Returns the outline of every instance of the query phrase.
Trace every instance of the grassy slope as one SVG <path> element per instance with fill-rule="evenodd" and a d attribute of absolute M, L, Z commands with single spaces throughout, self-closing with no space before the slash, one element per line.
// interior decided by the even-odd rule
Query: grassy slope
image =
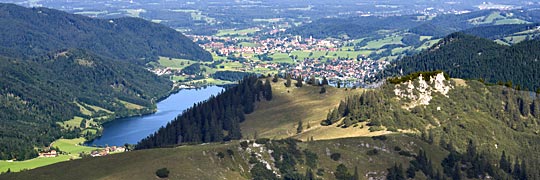
<path fill-rule="evenodd" d="M 229 148 L 235 151 L 235 154 L 239 154 L 237 148 L 227 144 L 209 144 L 203 145 L 186 146 L 175 148 L 154 149 L 150 150 L 136 151 L 95 158 L 90 158 L 65 162 L 60 163 L 26 172 L 13 174 L 10 176 L 0 176 L 0 179 L 105 179 L 156 179 L 155 172 L 158 168 L 166 167 L 170 170 L 169 179 L 247 179 L 241 175 L 246 173 L 240 169 L 248 170 L 247 164 L 240 157 L 233 159 L 227 156 L 221 161 L 215 154 L 218 152 L 224 152 Z M 62 171 L 68 169 L 70 171 Z"/>
<path fill-rule="evenodd" d="M 62 151 L 68 154 L 63 154 L 56 157 L 50 157 L 48 158 L 44 157 L 40 157 L 24 161 L 16 161 L 12 162 L 4 161 L 0 161 L 0 172 L 4 172 L 9 169 L 13 172 L 17 172 L 26 169 L 32 169 L 49 165 L 61 162 L 68 161 L 71 159 L 75 159 L 79 158 L 79 153 L 83 152 L 88 153 L 91 151 L 99 148 L 78 145 L 86 140 L 82 138 L 75 139 L 59 139 L 52 143 L 52 146 L 58 148 Z"/>
<path fill-rule="evenodd" d="M 217 143 L 211 144 L 186 146 L 128 152 L 120 154 L 116 154 L 103 157 L 82 159 L 64 162 L 20 173 L 15 173 L 8 176 L 0 176 L 0 179 L 96 179 L 156 179 L 155 170 L 165 167 L 170 170 L 169 179 L 249 179 L 249 173 L 248 158 L 250 153 L 241 149 L 237 141 L 224 144 Z M 434 162 L 440 162 L 447 153 L 441 149 L 405 135 L 394 135 L 383 141 L 365 137 L 328 140 L 299 143 L 300 149 L 308 149 L 318 155 L 318 167 L 324 170 L 323 179 L 333 179 L 336 166 L 341 163 L 345 164 L 351 173 L 355 171 L 353 167 L 358 166 L 359 172 L 362 179 L 366 179 L 369 172 L 376 172 L 378 177 L 384 176 L 386 169 L 395 163 L 407 165 L 411 158 L 399 155 L 394 149 L 395 145 L 409 152 L 418 152 L 419 148 L 431 150 L 427 153 L 433 157 Z M 250 149 L 264 154 L 265 160 L 272 162 L 264 151 L 251 145 Z M 340 153 L 342 158 L 337 161 L 330 159 L 329 153 Z M 375 148 L 382 150 L 377 155 L 368 156 L 366 152 Z M 306 166 L 300 163 L 297 167 L 299 172 L 304 173 Z M 225 153 L 225 158 L 221 159 L 216 156 L 219 151 Z M 232 157 L 226 154 L 228 148 L 235 152 Z"/>
<path fill-rule="evenodd" d="M 324 127 L 320 125 L 320 122 L 325 119 L 329 110 L 338 106 L 340 101 L 351 95 L 361 93 L 363 89 L 347 90 L 326 86 L 327 93 L 320 94 L 320 87 L 305 85 L 300 88 L 293 87 L 287 88 L 283 85 L 283 79 L 276 83 L 272 83 L 273 101 L 264 101 L 258 104 L 255 112 L 246 116 L 246 121 L 241 124 L 241 130 L 245 137 L 252 138 L 257 131 L 258 137 L 275 138 L 279 139 L 293 136 L 296 138 L 304 140 L 313 136 L 314 139 L 330 139 L 347 137 L 368 136 L 384 134 L 386 132 L 378 132 L 370 133 L 367 128 L 359 130 L 352 128 L 344 129 L 333 126 L 328 126 Z M 296 134 L 297 123 L 302 120 L 305 131 L 301 134 Z M 308 124 L 312 127 L 307 129 Z"/>

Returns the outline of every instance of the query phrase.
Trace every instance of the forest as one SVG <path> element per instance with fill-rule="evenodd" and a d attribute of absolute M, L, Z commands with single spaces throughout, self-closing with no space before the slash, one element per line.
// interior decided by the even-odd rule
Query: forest
<path fill-rule="evenodd" d="M 82 50 L 64 50 L 29 60 L 24 60 L 1 57 L 0 69 L 2 73 L 0 80 L 0 128 L 0 159 L 12 159 L 23 160 L 38 156 L 33 147 L 46 147 L 54 140 L 71 133 L 59 127 L 56 123 L 71 119 L 75 116 L 84 117 L 89 117 L 82 113 L 78 104 L 85 106 L 97 106 L 116 113 L 111 118 L 122 117 L 130 115 L 152 112 L 156 100 L 168 95 L 172 87 L 171 82 L 133 64 L 97 56 Z M 127 109 L 119 100 L 143 106 L 146 108 L 139 110 Z M 106 115 L 106 112 L 94 112 Z"/>
<path fill-rule="evenodd" d="M 252 113 L 255 108 L 255 103 L 262 100 L 270 101 L 272 97 L 271 83 L 267 77 L 265 82 L 255 76 L 247 76 L 235 86 L 228 89 L 216 96 L 211 97 L 207 100 L 196 104 L 192 107 L 186 110 L 172 121 L 153 134 L 142 140 L 136 145 L 136 149 L 147 149 L 151 148 L 172 146 L 187 143 L 202 143 L 235 140 L 242 138 L 239 124 L 245 120 L 244 115 Z"/>
<path fill-rule="evenodd" d="M 400 73 L 407 74 L 419 71 L 428 71 L 441 70 L 447 73 L 450 77 L 468 79 L 480 79 L 488 83 L 497 84 L 509 84 L 517 89 L 535 91 L 540 89 L 540 84 L 536 80 L 540 79 L 540 63 L 537 62 L 540 57 L 540 52 L 536 50 L 540 49 L 540 41 L 536 40 L 525 41 L 511 46 L 500 45 L 490 40 L 460 33 L 453 33 L 442 40 L 427 50 L 413 56 L 406 57 L 400 60 L 392 62 L 386 70 L 380 74 L 378 78 L 390 77 L 400 75 Z"/>
<path fill-rule="evenodd" d="M 320 19 L 308 24 L 297 27 L 287 31 L 287 33 L 301 35 L 304 37 L 312 37 L 321 39 L 329 37 L 339 38 L 344 35 L 352 39 L 356 39 L 376 34 L 380 30 L 400 30 L 414 27 L 421 24 L 416 20 L 416 16 L 401 16 L 379 17 L 357 17 L 345 19 L 331 18 Z"/>
<path fill-rule="evenodd" d="M 0 54 L 10 57 L 25 58 L 37 57 L 44 54 L 61 49 L 68 49 L 73 48 L 86 50 L 112 59 L 125 60 L 143 65 L 150 61 L 157 60 L 159 56 L 207 61 L 211 61 L 212 57 L 209 53 L 195 44 L 188 38 L 172 29 L 162 25 L 136 18 L 100 19 L 91 18 L 84 16 L 71 14 L 57 10 L 44 8 L 26 8 L 11 4 L 0 4 L 0 37 Z"/>

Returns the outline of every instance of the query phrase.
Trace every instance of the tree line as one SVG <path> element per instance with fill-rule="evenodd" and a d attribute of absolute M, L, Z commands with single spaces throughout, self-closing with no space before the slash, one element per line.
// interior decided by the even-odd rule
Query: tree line
<path fill-rule="evenodd" d="M 172 121 L 153 134 L 142 140 L 136 145 L 136 149 L 145 149 L 159 147 L 170 146 L 185 143 L 196 143 L 215 142 L 239 139 L 242 137 L 239 124 L 245 120 L 245 114 L 252 113 L 255 109 L 255 103 L 262 100 L 272 100 L 271 84 L 268 78 L 264 82 L 255 76 L 247 76 L 235 86 L 226 90 L 218 95 L 210 97 L 208 100 L 198 103 L 186 110 Z"/>

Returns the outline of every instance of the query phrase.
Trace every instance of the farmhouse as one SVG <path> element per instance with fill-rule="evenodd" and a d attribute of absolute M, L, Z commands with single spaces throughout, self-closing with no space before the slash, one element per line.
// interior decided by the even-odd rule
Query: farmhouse
<path fill-rule="evenodd" d="M 50 152 L 40 153 L 39 152 L 39 157 L 55 157 L 59 155 L 57 153 L 56 150 L 51 150 Z"/>

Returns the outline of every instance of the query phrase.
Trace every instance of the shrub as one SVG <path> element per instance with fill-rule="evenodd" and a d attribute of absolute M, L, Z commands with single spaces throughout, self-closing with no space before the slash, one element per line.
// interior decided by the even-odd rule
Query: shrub
<path fill-rule="evenodd" d="M 318 169 L 316 174 L 319 176 L 323 176 L 324 174 L 324 169 L 320 168 Z"/>
<path fill-rule="evenodd" d="M 225 156 L 223 152 L 218 152 L 217 155 L 220 159 L 223 159 Z"/>
<path fill-rule="evenodd" d="M 243 150 L 246 150 L 248 146 L 248 142 L 247 141 L 244 141 L 240 142 L 240 145 Z"/>
<path fill-rule="evenodd" d="M 330 158 L 335 161 L 339 161 L 341 157 L 341 154 L 339 153 L 335 153 L 331 154 Z"/>
<path fill-rule="evenodd" d="M 155 173 L 157 177 L 158 176 L 160 178 L 167 178 L 169 175 L 170 171 L 166 168 L 160 168 L 162 169 L 158 169 Z"/>
<path fill-rule="evenodd" d="M 257 139 L 256 138 L 255 143 L 260 144 L 265 144 L 270 140 L 267 138 L 259 138 L 261 139 Z"/>
<path fill-rule="evenodd" d="M 373 149 L 368 151 L 367 150 L 367 155 L 371 156 L 376 155 L 380 154 L 379 153 L 379 150 L 375 149 Z"/>
<path fill-rule="evenodd" d="M 234 151 L 230 149 L 227 149 L 227 154 L 230 156 L 234 156 Z"/>
<path fill-rule="evenodd" d="M 387 140 L 387 137 L 383 135 L 379 136 L 373 136 L 372 139 L 375 140 L 379 140 L 383 141 Z"/>

